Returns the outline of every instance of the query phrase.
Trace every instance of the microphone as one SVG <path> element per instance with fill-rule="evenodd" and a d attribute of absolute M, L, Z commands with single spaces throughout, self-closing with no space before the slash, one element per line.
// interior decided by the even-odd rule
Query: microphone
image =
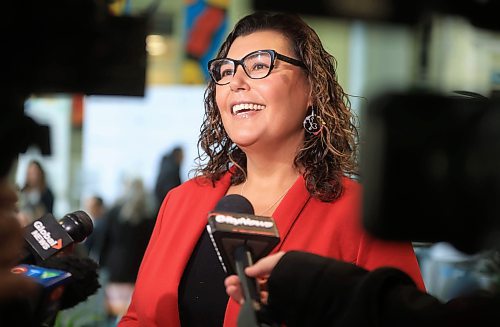
<path fill-rule="evenodd" d="M 39 264 L 43 261 L 53 256 L 74 243 L 82 242 L 86 237 L 92 233 L 93 229 L 93 224 L 91 219 L 86 212 L 80 210 L 66 214 L 63 218 L 57 221 L 52 214 L 48 213 L 28 225 L 24 229 L 24 238 L 28 247 L 24 249 L 21 262 L 26 263 L 34 263 Z"/>
<path fill-rule="evenodd" d="M 68 254 L 70 255 L 58 256 L 54 256 L 42 262 L 40 266 L 50 269 L 54 269 L 64 271 L 70 274 L 71 278 L 70 282 L 65 285 L 65 289 L 61 299 L 60 310 L 64 310 L 73 307 L 79 303 L 84 301 L 90 296 L 96 293 L 101 286 L 98 280 L 98 264 L 93 260 L 87 257 L 81 257 L 75 254 Z"/>
<path fill-rule="evenodd" d="M 15 322 L 21 314 L 24 319 L 20 326 L 52 326 L 59 310 L 62 296 L 65 291 L 65 285 L 71 280 L 71 274 L 65 271 L 53 269 L 48 269 L 43 267 L 27 264 L 21 264 L 10 269 L 12 273 L 26 276 L 36 282 L 38 288 L 35 294 L 21 298 L 14 299 L 15 309 L 9 312 L 4 313 L 1 320 L 10 324 Z"/>
<path fill-rule="evenodd" d="M 273 219 L 269 217 L 256 216 L 252 205 L 245 197 L 235 194 L 224 196 L 218 203 L 215 208 L 208 216 L 207 230 L 223 267 L 227 274 L 237 274 L 240 280 L 245 302 L 241 309 L 238 321 L 238 327 L 255 326 L 260 326 L 258 314 L 262 312 L 262 305 L 260 299 L 260 292 L 256 280 L 247 276 L 243 270 L 268 254 L 280 242 L 279 234 Z"/>
<path fill-rule="evenodd" d="M 30 326 L 54 326 L 58 311 L 68 309 L 86 300 L 90 296 L 94 294 L 101 286 L 98 280 L 98 264 L 91 259 L 86 257 L 82 257 L 72 254 L 60 256 L 58 255 L 50 257 L 47 260 L 41 261 L 41 265 L 20 264 L 12 268 L 10 272 L 24 275 L 36 281 L 39 286 L 39 290 L 36 296 L 30 296 L 20 300 L 17 306 L 21 311 L 17 309 L 6 316 L 12 316 L 10 319 L 15 322 L 15 316 L 22 313 L 29 316 Z"/>
<path fill-rule="evenodd" d="M 272 217 L 255 216 L 253 206 L 245 197 L 236 194 L 232 194 L 224 197 L 218 202 L 214 210 L 209 213 L 207 229 L 211 238 L 224 270 L 229 275 L 236 273 L 235 251 L 241 252 L 237 248 L 246 248 L 246 252 L 250 253 L 252 259 L 256 261 L 267 255 L 279 242 L 279 234 Z"/>

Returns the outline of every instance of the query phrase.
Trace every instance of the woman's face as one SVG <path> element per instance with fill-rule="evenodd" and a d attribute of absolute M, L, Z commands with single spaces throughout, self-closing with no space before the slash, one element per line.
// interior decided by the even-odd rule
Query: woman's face
<path fill-rule="evenodd" d="M 29 185 L 34 186 L 39 186 L 41 182 L 41 178 L 42 179 L 40 170 L 36 164 L 29 164 L 29 165 L 27 169 L 27 181 Z"/>
<path fill-rule="evenodd" d="M 310 101 L 309 100 L 310 88 L 305 71 L 301 68 L 276 58 L 274 67 L 270 74 L 262 79 L 252 79 L 248 77 L 241 66 L 237 67 L 235 74 L 229 84 L 216 87 L 216 100 L 225 130 L 233 142 L 243 149 L 253 148 L 275 150 L 284 146 L 297 147 L 303 143 L 304 131 L 302 125 Z M 258 50 L 271 49 L 283 55 L 297 59 L 287 38 L 277 31 L 260 31 L 236 38 L 229 50 L 227 57 L 239 60 L 249 53 Z M 238 112 L 234 111 L 235 107 L 251 109 Z"/>

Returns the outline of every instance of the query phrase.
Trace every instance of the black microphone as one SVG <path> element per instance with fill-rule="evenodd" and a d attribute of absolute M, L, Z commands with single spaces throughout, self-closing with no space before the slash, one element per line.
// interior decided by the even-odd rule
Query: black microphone
<path fill-rule="evenodd" d="M 255 279 L 249 277 L 245 274 L 244 269 L 268 254 L 280 242 L 279 234 L 273 219 L 269 217 L 255 216 L 253 206 L 244 196 L 232 194 L 224 197 L 218 202 L 214 210 L 209 213 L 207 229 L 220 261 L 227 274 L 237 274 L 241 283 L 245 303 L 242 307 L 238 320 L 238 327 L 261 326 L 259 320 L 262 307 L 258 285 Z"/>
<path fill-rule="evenodd" d="M 52 214 L 48 213 L 28 225 L 24 229 L 24 236 L 27 246 L 24 250 L 21 261 L 23 263 L 32 263 L 39 264 L 43 261 L 53 256 L 74 243 L 79 243 L 86 239 L 93 231 L 93 224 L 91 219 L 86 212 L 80 210 L 66 214 L 63 218 L 57 221 Z"/>

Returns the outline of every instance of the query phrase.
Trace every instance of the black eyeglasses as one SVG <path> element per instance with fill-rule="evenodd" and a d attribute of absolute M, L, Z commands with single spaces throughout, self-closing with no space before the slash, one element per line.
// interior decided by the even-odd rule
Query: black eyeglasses
<path fill-rule="evenodd" d="M 219 85 L 226 85 L 231 81 L 236 71 L 238 65 L 241 65 L 247 76 L 253 79 L 262 79 L 268 76 L 272 70 L 276 59 L 284 61 L 296 66 L 307 68 L 301 61 L 278 53 L 274 50 L 258 50 L 248 54 L 240 60 L 238 60 L 227 58 L 213 59 L 208 62 L 208 70 L 214 82 Z"/>

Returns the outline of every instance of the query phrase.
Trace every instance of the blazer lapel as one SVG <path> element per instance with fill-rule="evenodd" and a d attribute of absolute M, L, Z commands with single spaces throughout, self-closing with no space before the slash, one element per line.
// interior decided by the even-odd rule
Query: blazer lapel
<path fill-rule="evenodd" d="M 208 216 L 209 212 L 213 210 L 217 204 L 220 199 L 224 196 L 228 189 L 230 185 L 230 180 L 231 174 L 226 173 L 220 180 L 216 182 L 215 187 L 212 191 L 208 190 L 205 188 L 200 188 L 197 201 L 200 201 L 201 205 L 192 207 L 193 211 L 197 209 L 197 212 L 193 212 L 193 216 L 202 218 L 195 222 L 195 226 L 193 228 L 199 232 L 197 233 L 192 233 L 189 240 L 189 244 L 188 248 L 190 253 L 192 252 L 196 244 L 208 221 Z M 186 263 L 189 258 L 190 256 L 186 259 Z"/>
<path fill-rule="evenodd" d="M 300 214 L 307 203 L 310 199 L 310 195 L 306 188 L 304 179 L 302 175 L 300 175 L 274 212 L 273 217 L 279 232 L 280 240 L 279 244 L 274 249 L 272 253 L 278 252 L 280 250 L 283 243 Z"/>

